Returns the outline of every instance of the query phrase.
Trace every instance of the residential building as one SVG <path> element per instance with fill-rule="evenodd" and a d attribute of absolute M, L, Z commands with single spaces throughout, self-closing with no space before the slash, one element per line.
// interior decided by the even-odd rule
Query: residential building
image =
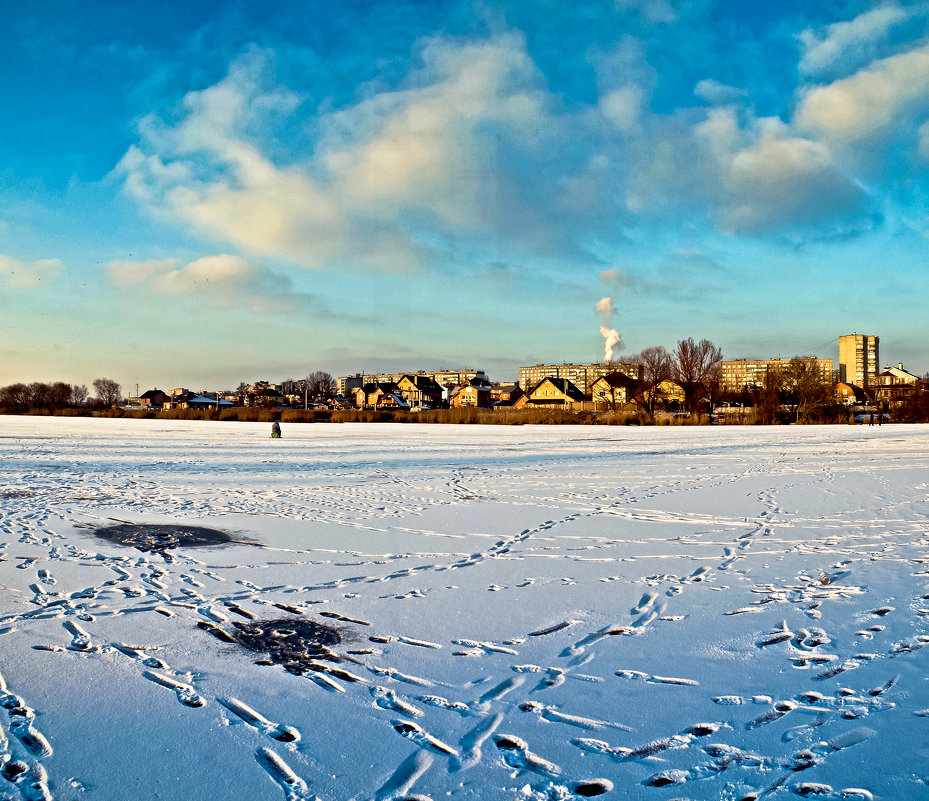
<path fill-rule="evenodd" d="M 262 380 L 243 387 L 238 400 L 239 404 L 246 407 L 273 407 L 285 405 L 287 401 L 279 386 Z"/>
<path fill-rule="evenodd" d="M 411 407 L 426 406 L 433 407 L 442 402 L 444 394 L 443 387 L 429 376 L 420 374 L 406 374 L 401 377 L 397 384 L 402 396 Z"/>
<path fill-rule="evenodd" d="M 167 410 L 172 409 L 220 409 L 231 408 L 234 404 L 217 395 L 213 397 L 209 397 L 192 391 L 184 391 L 180 394 L 174 395 L 169 399 L 166 399 L 162 408 Z"/>
<path fill-rule="evenodd" d="M 681 385 L 670 379 L 665 379 L 646 393 L 646 399 L 650 404 L 654 397 L 654 409 L 664 411 L 680 411 L 684 409 L 686 398 L 686 393 Z"/>
<path fill-rule="evenodd" d="M 909 398 L 915 394 L 920 381 L 919 377 L 905 370 L 902 362 L 896 367 L 888 367 L 877 376 L 876 386 L 874 388 L 876 400 L 887 408 L 893 408 L 901 405 Z"/>
<path fill-rule="evenodd" d="M 379 409 L 383 408 L 400 409 L 409 409 L 409 405 L 403 397 L 399 387 L 395 382 L 370 382 L 354 391 L 355 406 L 360 409 Z"/>
<path fill-rule="evenodd" d="M 553 377 L 546 377 L 527 392 L 529 404 L 535 406 L 555 406 L 570 407 L 576 404 L 582 405 L 585 400 L 585 394 L 568 379 Z"/>
<path fill-rule="evenodd" d="M 844 382 L 839 382 L 835 384 L 834 395 L 836 402 L 845 406 L 849 406 L 865 404 L 867 400 L 864 390 L 857 386 Z"/>
<path fill-rule="evenodd" d="M 500 383 L 491 386 L 491 401 L 494 406 L 512 406 L 518 398 L 525 394 L 517 383 Z"/>
<path fill-rule="evenodd" d="M 341 397 L 348 397 L 353 395 L 354 391 L 367 383 L 365 376 L 361 373 L 357 373 L 350 376 L 342 376 L 337 379 L 337 395 Z"/>
<path fill-rule="evenodd" d="M 768 373 L 776 371 L 784 373 L 789 369 L 792 359 L 771 358 L 754 360 L 746 359 L 727 360 L 720 362 L 719 372 L 720 380 L 720 390 L 724 392 L 740 392 L 744 389 L 760 388 L 764 386 Z M 833 376 L 832 363 L 831 359 L 822 359 L 814 357 L 799 357 L 820 375 L 824 383 L 831 384 Z"/>
<path fill-rule="evenodd" d="M 156 388 L 145 392 L 138 399 L 138 405 L 143 408 L 154 409 L 161 409 L 169 399 L 168 394 L 161 390 Z"/>
<path fill-rule="evenodd" d="M 590 396 L 592 384 L 597 378 L 617 372 L 622 373 L 632 378 L 641 379 L 641 367 L 636 364 L 623 363 L 605 364 L 601 363 L 583 364 L 564 364 L 543 364 L 519 368 L 519 385 L 525 392 L 536 386 L 546 378 L 567 379 L 586 397 Z"/>
<path fill-rule="evenodd" d="M 591 385 L 591 399 L 600 406 L 616 409 L 634 401 L 635 393 L 638 386 L 638 381 L 621 372 L 615 372 L 597 378 Z"/>
<path fill-rule="evenodd" d="M 342 376 L 337 379 L 338 395 L 348 397 L 358 388 L 369 383 L 386 383 L 390 382 L 399 383 L 405 376 L 416 377 L 422 377 L 430 379 L 444 389 L 446 400 L 451 388 L 477 381 L 488 383 L 487 375 L 483 370 L 473 369 L 463 369 L 461 370 L 445 370 L 371 374 L 367 373 L 356 373 L 352 375 Z"/>
<path fill-rule="evenodd" d="M 490 408 L 492 404 L 490 387 L 480 383 L 473 383 L 457 388 L 450 400 L 450 406 L 457 408 L 462 407 L 469 407 Z"/>
<path fill-rule="evenodd" d="M 840 381 L 858 386 L 866 390 L 872 384 L 877 383 L 877 377 L 879 370 L 879 336 L 853 333 L 849 335 L 838 336 Z"/>

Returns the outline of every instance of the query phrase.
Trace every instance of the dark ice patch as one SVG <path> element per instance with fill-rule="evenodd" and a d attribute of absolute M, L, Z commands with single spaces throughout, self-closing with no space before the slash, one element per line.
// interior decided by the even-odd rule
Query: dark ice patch
<path fill-rule="evenodd" d="M 110 542 L 130 546 L 142 551 L 159 553 L 183 547 L 217 546 L 239 541 L 232 538 L 228 533 L 215 529 L 197 526 L 166 524 L 142 524 L 122 523 L 120 524 L 94 529 L 94 533 L 99 537 Z"/>
<path fill-rule="evenodd" d="M 319 622 L 304 618 L 281 618 L 272 620 L 261 620 L 249 623 L 233 622 L 234 630 L 231 634 L 235 641 L 252 651 L 265 655 L 272 664 L 279 664 L 292 673 L 302 675 L 310 671 L 319 672 L 318 660 L 340 662 L 343 658 L 332 649 L 343 642 L 343 636 L 339 629 Z"/>
<path fill-rule="evenodd" d="M 606 779 L 595 779 L 593 780 L 581 781 L 574 784 L 573 792 L 577 795 L 584 797 L 593 797 L 605 794 L 613 789 L 613 783 Z"/>

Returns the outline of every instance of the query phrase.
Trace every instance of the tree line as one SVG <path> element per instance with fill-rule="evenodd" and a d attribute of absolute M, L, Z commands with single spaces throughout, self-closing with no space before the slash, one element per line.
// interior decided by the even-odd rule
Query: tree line
<path fill-rule="evenodd" d="M 86 385 L 74 385 L 59 381 L 52 383 L 34 382 L 29 384 L 16 383 L 0 388 L 0 411 L 15 414 L 42 413 L 53 413 L 68 409 L 104 410 L 120 404 L 122 393 L 121 386 L 111 379 L 101 378 L 93 382 L 94 393 L 92 397 Z"/>
<path fill-rule="evenodd" d="M 626 360 L 640 366 L 640 378 L 633 392 L 636 405 L 652 418 L 664 399 L 660 390 L 661 383 L 669 379 L 679 385 L 684 393 L 684 408 L 693 414 L 710 412 L 715 404 L 722 403 L 753 409 L 755 422 L 763 424 L 845 422 L 850 414 L 848 408 L 836 401 L 833 382 L 819 371 L 809 357 L 795 356 L 780 367 L 769 366 L 762 384 L 744 388 L 737 392 L 722 392 L 719 387 L 719 369 L 722 356 L 721 349 L 705 338 L 699 342 L 689 338 L 678 342 L 672 352 L 661 346 L 647 348 Z M 929 391 L 918 385 L 899 403 L 893 405 L 893 419 L 903 422 L 929 422 Z M 863 388 L 872 394 L 876 386 Z"/>
<path fill-rule="evenodd" d="M 808 358 L 796 356 L 780 368 L 768 368 L 763 385 L 743 389 L 738 393 L 720 391 L 719 370 L 722 359 L 721 349 L 710 341 L 689 339 L 680 340 L 671 353 L 661 346 L 647 348 L 628 360 L 640 367 L 641 373 L 636 395 L 637 404 L 652 417 L 663 399 L 659 387 L 666 379 L 675 382 L 683 391 L 685 409 L 693 414 L 711 412 L 715 404 L 723 402 L 754 408 L 756 422 L 770 424 L 780 422 L 827 422 L 841 415 L 834 398 L 832 381 L 824 378 Z"/>
<path fill-rule="evenodd" d="M 708 394 L 712 395 L 718 382 L 719 365 L 722 360 L 722 353 L 720 348 L 705 338 L 697 342 L 692 337 L 678 342 L 672 353 L 662 346 L 648 347 L 628 360 L 640 367 L 640 377 L 636 390 L 636 401 L 652 417 L 662 399 L 658 388 L 666 380 L 674 381 L 683 390 L 685 408 L 692 413 L 700 411 Z"/>
<path fill-rule="evenodd" d="M 297 397 L 307 404 L 326 404 L 337 395 L 337 384 L 332 375 L 323 371 L 315 371 L 300 379 L 287 378 L 280 383 L 280 393 L 268 381 L 260 381 L 250 385 L 243 382 L 239 384 L 236 393 L 238 406 L 261 407 L 275 407 L 284 399 Z"/>

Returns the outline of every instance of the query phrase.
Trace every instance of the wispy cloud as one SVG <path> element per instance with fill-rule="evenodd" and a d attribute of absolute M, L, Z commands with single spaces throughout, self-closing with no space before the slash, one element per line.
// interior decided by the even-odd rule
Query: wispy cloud
<path fill-rule="evenodd" d="M 6 255 L 0 255 L 0 281 L 13 288 L 26 289 L 33 289 L 49 284 L 61 275 L 65 269 L 64 261 L 56 258 L 42 259 L 34 261 L 25 261 Z"/>
<path fill-rule="evenodd" d="M 848 77 L 808 90 L 801 99 L 797 114 L 798 125 L 826 140 L 844 144 L 899 136 L 902 124 L 913 125 L 915 118 L 922 116 L 929 110 L 929 45 L 924 45 L 900 54 L 876 61 Z"/>
<path fill-rule="evenodd" d="M 890 44 L 892 30 L 920 12 L 916 9 L 902 7 L 895 4 L 888 4 L 867 11 L 852 19 L 831 24 L 820 30 L 807 29 L 799 33 L 798 38 L 803 52 L 798 66 L 801 73 L 811 76 L 820 76 L 850 71 L 887 53 L 880 50 Z"/>
<path fill-rule="evenodd" d="M 409 87 L 379 94 L 323 116 L 313 124 L 321 133 L 313 154 L 287 167 L 277 166 L 262 149 L 257 133 L 270 115 L 292 112 L 299 101 L 272 83 L 266 53 L 255 50 L 237 60 L 221 83 L 186 97 L 176 124 L 152 115 L 140 124 L 141 142 L 127 152 L 116 169 L 129 193 L 157 213 L 189 222 L 201 232 L 255 253 L 283 257 L 307 267 L 373 269 L 402 272 L 426 267 L 437 259 L 435 240 L 416 231 L 438 230 L 450 237 L 486 231 L 500 224 L 500 203 L 508 203 L 508 219 L 519 219 L 519 199 L 498 156 L 501 136 L 529 148 L 546 128 L 542 94 L 533 87 L 539 78 L 518 37 L 507 36 L 489 42 L 450 46 L 435 42 L 424 47 L 421 70 L 410 78 Z"/>
<path fill-rule="evenodd" d="M 177 109 L 157 111 L 139 121 L 139 142 L 128 149 L 115 171 L 129 194 L 155 214 L 250 256 L 278 258 L 313 269 L 409 273 L 449 264 L 462 252 L 478 255 L 475 271 L 497 261 L 560 256 L 587 270 L 600 263 L 591 241 L 620 241 L 622 224 L 645 220 L 674 225 L 681 216 L 710 222 L 721 232 L 746 236 L 869 218 L 869 195 L 856 176 L 856 162 L 843 160 L 843 143 L 892 126 L 929 97 L 929 51 L 919 48 L 874 62 L 851 77 L 816 87 L 801 87 L 792 118 L 756 117 L 751 92 L 707 77 L 697 82 L 690 103 L 660 114 L 651 107 L 657 79 L 642 41 L 628 35 L 613 49 L 590 56 L 598 91 L 595 101 L 567 105 L 552 91 L 521 34 L 508 30 L 482 39 L 431 38 L 421 43 L 408 75 L 395 86 L 360 87 L 355 97 L 337 106 L 317 106 L 275 81 L 272 52 L 253 48 L 234 61 L 220 82 L 187 95 Z M 870 31 L 877 37 L 907 15 L 887 6 L 886 14 L 857 20 L 855 26 L 808 33 L 806 51 Z M 292 134 L 285 148 L 274 136 L 284 128 Z M 664 4 L 636 4 L 640 14 Z"/>
<path fill-rule="evenodd" d="M 174 260 L 157 260 L 140 262 L 118 261 L 106 264 L 106 270 L 111 286 L 123 290 L 141 289 L 160 295 L 194 297 L 210 307 L 221 308 L 245 308 L 254 313 L 263 314 L 286 314 L 315 305 L 315 300 L 310 296 L 294 291 L 292 281 L 287 277 L 241 257 L 227 254 L 221 254 L 201 258 L 182 265 Z"/>
<path fill-rule="evenodd" d="M 719 105 L 732 103 L 744 100 L 749 95 L 746 89 L 724 84 L 712 79 L 702 79 L 697 84 L 694 90 L 696 96 L 710 104 Z"/>

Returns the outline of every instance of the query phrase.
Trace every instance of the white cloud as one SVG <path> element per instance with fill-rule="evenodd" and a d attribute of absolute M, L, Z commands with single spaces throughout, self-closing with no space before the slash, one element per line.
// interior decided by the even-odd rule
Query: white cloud
<path fill-rule="evenodd" d="M 902 54 L 877 61 L 851 76 L 810 90 L 802 97 L 797 113 L 797 122 L 801 128 L 812 131 L 822 137 L 843 142 L 853 142 L 894 133 L 911 115 L 929 108 L 929 44 Z"/>
<path fill-rule="evenodd" d="M 0 281 L 14 288 L 33 289 L 60 276 L 64 269 L 64 262 L 57 258 L 24 261 L 5 255 L 0 255 Z"/>
<path fill-rule="evenodd" d="M 645 100 L 645 94 L 641 88 L 635 85 L 627 85 L 610 91 L 601 98 L 599 103 L 600 109 L 605 118 L 620 131 L 630 132 L 635 130 L 638 126 L 643 112 Z"/>
<path fill-rule="evenodd" d="M 173 269 L 151 276 L 150 285 L 156 291 L 164 294 L 175 295 L 197 292 L 226 294 L 232 289 L 248 287 L 259 273 L 256 267 L 241 257 L 225 254 L 200 258 L 178 269 Z"/>
<path fill-rule="evenodd" d="M 740 126 L 735 109 L 712 109 L 705 120 L 694 128 L 694 135 L 702 151 L 701 159 L 708 201 L 715 206 L 717 218 L 724 230 L 736 233 L 748 233 L 788 226 L 802 226 L 861 210 L 864 200 L 864 190 L 835 164 L 830 148 L 823 143 L 796 135 L 790 127 L 775 118 L 753 120 L 749 130 Z"/>
<path fill-rule="evenodd" d="M 877 55 L 876 48 L 887 40 L 892 29 L 913 17 L 915 11 L 894 5 L 886 5 L 868 11 L 849 21 L 832 24 L 826 27 L 824 33 L 807 29 L 798 35 L 803 51 L 799 66 L 800 72 L 809 75 L 817 75 L 840 67 L 849 62 L 858 63 L 871 60 Z"/>
<path fill-rule="evenodd" d="M 292 95 L 271 85 L 263 54 L 253 51 L 235 63 L 221 83 L 185 97 L 180 122 L 174 125 L 149 117 L 139 129 L 143 140 L 126 153 L 115 172 L 124 179 L 126 191 L 156 212 L 190 223 L 199 231 L 257 254 L 278 256 L 312 268 L 363 268 L 393 271 L 415 270 L 435 260 L 434 246 L 414 233 L 416 226 L 437 228 L 447 233 L 484 232 L 500 222 L 494 205 L 507 174 L 497 161 L 498 130 L 528 150 L 551 125 L 542 106 L 545 95 L 533 87 L 539 78 L 520 38 L 505 35 L 487 43 L 450 46 L 436 40 L 423 50 L 423 69 L 410 79 L 410 87 L 381 93 L 315 121 L 322 134 L 312 159 L 286 167 L 277 166 L 261 149 L 259 132 L 268 113 L 291 113 L 297 104 Z"/>
<path fill-rule="evenodd" d="M 727 85 L 711 79 L 704 79 L 699 81 L 694 90 L 695 95 L 706 102 L 715 105 L 722 105 L 736 102 L 746 97 L 748 92 L 744 89 Z"/>
<path fill-rule="evenodd" d="M 206 256 L 182 265 L 176 260 L 156 260 L 140 262 L 114 261 L 105 266 L 111 286 L 125 290 L 135 289 L 160 295 L 196 297 L 209 306 L 218 308 L 243 307 L 255 313 L 289 313 L 313 301 L 310 297 L 294 292 L 289 278 L 239 256 L 227 254 Z"/>
<path fill-rule="evenodd" d="M 864 189 L 834 167 L 829 149 L 821 143 L 790 135 L 786 131 L 775 128 L 751 145 L 733 154 L 724 182 L 729 192 L 721 211 L 721 219 L 725 227 L 733 231 L 752 231 L 783 225 L 804 225 L 814 221 L 860 210 L 864 197 Z"/>
<path fill-rule="evenodd" d="M 144 284 L 154 277 L 174 269 L 176 265 L 176 261 L 169 260 L 165 261 L 152 260 L 143 262 L 115 261 L 106 265 L 107 275 L 112 286 L 123 289 L 138 285 Z"/>
<path fill-rule="evenodd" d="M 710 216 L 729 232 L 757 232 L 804 221 L 817 222 L 861 206 L 862 191 L 835 163 L 836 148 L 821 125 L 841 126 L 827 106 L 827 92 L 859 93 L 858 84 L 819 86 L 801 98 L 798 114 L 805 128 L 755 120 L 744 90 L 708 79 L 698 82 L 694 93 L 713 106 L 657 114 L 649 110 L 651 86 L 657 81 L 637 39 L 627 36 L 608 53 L 590 55 L 600 92 L 597 104 L 566 109 L 547 88 L 520 35 L 506 34 L 478 42 L 436 39 L 423 43 L 420 66 L 393 90 L 360 89 L 362 99 L 306 116 L 298 98 L 272 81 L 269 55 L 255 49 L 236 61 L 220 83 L 186 96 L 174 115 L 148 116 L 139 123 L 140 141 L 127 151 L 114 172 L 123 179 L 125 191 L 156 214 L 191 228 L 250 258 L 273 257 L 314 269 L 410 272 L 474 254 L 508 260 L 527 255 L 591 257 L 601 237 L 609 237 L 634 217 L 665 216 L 684 210 Z M 280 129 L 303 131 L 306 139 L 287 139 L 291 158 L 283 165 Z M 905 72 L 903 64 L 889 60 L 874 67 L 880 74 Z M 909 98 L 921 91 L 895 87 Z M 169 279 L 179 286 L 191 273 Z M 116 280 L 139 280 L 137 271 Z"/>
<path fill-rule="evenodd" d="M 918 132 L 919 134 L 918 151 L 920 156 L 924 161 L 929 162 L 929 122 L 921 124 Z"/>
<path fill-rule="evenodd" d="M 325 163 L 350 208 L 376 213 L 380 218 L 394 218 L 398 209 L 417 209 L 453 228 L 483 228 L 487 222 L 486 190 L 494 191 L 504 172 L 497 158 L 498 143 L 495 132 L 517 140 L 527 150 L 551 122 L 544 107 L 545 95 L 534 87 L 539 77 L 521 39 L 506 35 L 490 42 L 453 46 L 433 41 L 423 52 L 424 67 L 417 83 L 427 84 L 377 96 L 327 120 L 328 127 L 352 133 L 328 138 Z"/>

